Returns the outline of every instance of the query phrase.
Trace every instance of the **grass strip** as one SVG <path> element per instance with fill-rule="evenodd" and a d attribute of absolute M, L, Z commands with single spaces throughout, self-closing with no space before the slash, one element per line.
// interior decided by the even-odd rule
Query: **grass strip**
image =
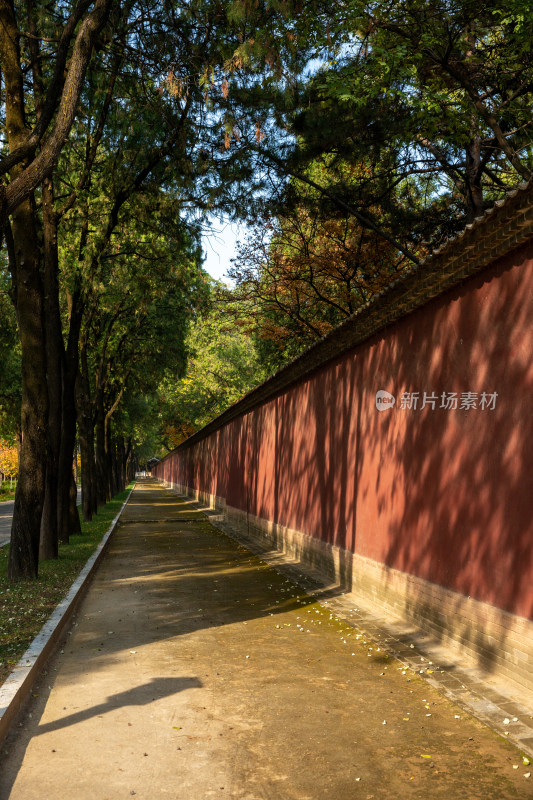
<path fill-rule="evenodd" d="M 90 522 L 81 521 L 82 534 L 71 536 L 68 545 L 59 544 L 59 558 L 39 562 L 39 578 L 35 581 L 22 581 L 14 584 L 7 578 L 8 555 L 9 545 L 0 549 L 0 686 L 12 670 L 61 600 L 65 597 L 74 581 L 96 548 L 123 504 L 130 490 L 131 484 L 125 491 L 118 494 L 108 503 L 100 509 Z"/>

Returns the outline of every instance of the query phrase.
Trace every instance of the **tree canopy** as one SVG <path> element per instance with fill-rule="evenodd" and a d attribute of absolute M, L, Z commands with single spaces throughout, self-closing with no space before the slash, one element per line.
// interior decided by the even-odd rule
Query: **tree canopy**
<path fill-rule="evenodd" d="M 533 86 L 532 21 L 525 2 L 478 4 L 469 0 L 458 2 L 415 0 L 372 2 L 349 0 L 329 7 L 319 3 L 282 5 L 287 24 L 276 30 L 264 27 L 244 41 L 230 67 L 226 112 L 234 127 L 230 147 L 251 153 L 264 178 L 263 190 L 249 217 L 253 231 L 230 273 L 237 286 L 230 299 L 225 292 L 223 301 L 254 308 L 256 334 L 277 367 L 352 311 L 401 270 L 415 262 L 482 213 L 509 190 L 530 177 L 533 165 L 531 108 Z M 247 79 L 252 91 L 237 77 L 247 67 L 258 80 Z M 264 62 L 271 58 L 269 78 L 263 80 Z M 320 255 L 323 244 L 330 255 L 329 260 Z M 251 120 L 257 121 L 255 138 Z"/>
<path fill-rule="evenodd" d="M 77 437 L 82 458 L 83 512 L 88 518 L 133 472 L 144 429 L 152 450 L 173 446 L 380 291 L 391 279 L 473 219 L 532 172 L 533 23 L 525 0 L 501 0 L 481 6 L 471 0 L 346 0 L 330 5 L 314 0 L 171 0 L 155 5 L 139 0 L 84 0 L 62 3 L 0 1 L 0 56 L 2 69 L 0 210 L 4 251 L 0 269 L 0 342 L 4 363 L 0 378 L 0 436 L 19 445 L 20 465 L 10 551 L 10 576 L 15 579 L 36 577 L 39 558 L 56 557 L 59 538 L 66 542 L 78 519 L 72 504 L 72 461 Z M 231 269 L 232 287 L 213 287 L 202 269 L 200 233 L 214 211 L 248 221 L 251 233 Z"/>
<path fill-rule="evenodd" d="M 187 366 L 185 374 L 177 380 L 176 371 L 167 370 L 158 388 L 158 412 L 162 442 L 166 450 L 170 450 L 242 397 L 266 377 L 266 373 L 247 328 L 248 320 L 243 316 L 235 318 L 211 305 L 203 314 L 197 317 L 191 325 L 186 339 L 187 353 Z"/>

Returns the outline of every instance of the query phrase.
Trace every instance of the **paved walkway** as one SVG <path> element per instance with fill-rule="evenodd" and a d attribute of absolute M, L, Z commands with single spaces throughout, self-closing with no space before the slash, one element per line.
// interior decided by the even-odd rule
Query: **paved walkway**
<path fill-rule="evenodd" d="M 134 796 L 142 800 L 203 800 L 228 797 L 244 800 L 352 800 L 467 799 L 533 798 L 533 778 L 528 778 L 518 750 L 444 698 L 420 677 L 407 671 L 364 636 L 271 567 L 211 525 L 191 505 L 147 479 L 134 491 L 119 527 L 67 640 L 39 684 L 20 728 L 3 744 L 0 762 L 0 799 L 43 800 L 56 796 L 81 800 L 117 800 Z"/>

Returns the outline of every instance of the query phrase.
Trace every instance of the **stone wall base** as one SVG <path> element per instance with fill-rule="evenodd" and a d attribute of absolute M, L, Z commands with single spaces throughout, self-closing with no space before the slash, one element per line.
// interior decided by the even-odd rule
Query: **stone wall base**
<path fill-rule="evenodd" d="M 169 487 L 219 513 L 224 521 L 246 538 L 278 551 L 306 569 L 311 569 L 324 580 L 353 595 L 355 600 L 379 616 L 393 616 L 414 624 L 439 644 L 456 652 L 466 663 L 479 669 L 486 675 L 512 684 L 528 692 L 533 692 L 533 622 L 424 580 L 388 567 L 372 560 L 328 544 L 298 531 L 228 506 L 225 499 L 179 485 L 166 483 Z"/>

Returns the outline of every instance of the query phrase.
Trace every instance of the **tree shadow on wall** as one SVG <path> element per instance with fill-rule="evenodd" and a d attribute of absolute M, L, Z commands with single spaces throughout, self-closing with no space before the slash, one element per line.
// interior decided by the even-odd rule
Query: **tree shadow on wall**
<path fill-rule="evenodd" d="M 375 519 L 376 541 L 367 543 L 367 555 L 393 568 L 454 591 L 447 620 L 436 604 L 431 605 L 413 582 L 409 582 L 404 611 L 409 618 L 430 623 L 432 632 L 443 641 L 452 636 L 477 656 L 479 665 L 491 672 L 507 635 L 503 628 L 489 639 L 464 609 L 468 596 L 530 620 L 533 613 L 533 563 L 530 503 L 533 468 L 533 418 L 529 406 L 533 390 L 532 344 L 533 308 L 523 299 L 532 295 L 533 279 L 530 267 L 519 268 L 524 256 L 524 249 L 505 262 L 407 317 L 397 326 L 398 338 L 386 333 L 368 347 L 366 373 L 376 379 L 367 392 L 366 417 L 361 432 L 365 454 L 358 494 Z M 477 408 L 449 410 L 439 408 L 442 393 L 477 392 Z M 398 399 L 392 411 L 372 411 L 372 393 L 379 388 L 389 389 Z M 419 392 L 418 409 L 399 409 L 402 392 Z M 479 408 L 481 392 L 497 394 L 495 409 Z M 439 398 L 434 407 L 420 408 L 424 391 Z"/>
<path fill-rule="evenodd" d="M 349 551 L 428 582 L 423 593 L 410 581 L 402 609 L 409 618 L 429 623 L 434 634 L 445 641 L 451 632 L 476 654 L 481 665 L 490 670 L 507 636 L 502 627 L 490 642 L 468 616 L 466 605 L 470 597 L 527 619 L 533 616 L 533 558 L 530 504 L 533 469 L 533 416 L 530 409 L 533 386 L 533 309 L 527 299 L 533 295 L 532 268 L 522 261 L 533 256 L 533 247 L 528 245 L 503 259 L 489 270 L 405 317 L 343 358 L 334 361 L 201 442 L 186 455 L 186 484 L 225 498 L 228 506 L 306 534 L 299 544 L 303 557 L 319 559 L 321 570 L 335 572 L 330 547 L 338 548 L 342 586 L 352 587 L 351 559 L 341 555 Z M 427 598 L 433 584 L 454 592 L 447 619 Z M 441 408 L 442 395 L 470 393 L 477 393 L 476 408 Z M 386 389 L 396 396 L 395 408 L 381 412 L 375 408 L 376 390 Z M 495 409 L 479 407 L 482 392 L 498 394 Z M 417 408 L 400 408 L 403 393 L 418 393 Z M 310 537 L 324 544 L 318 556 Z M 436 400 L 423 404 L 424 392 Z"/>

